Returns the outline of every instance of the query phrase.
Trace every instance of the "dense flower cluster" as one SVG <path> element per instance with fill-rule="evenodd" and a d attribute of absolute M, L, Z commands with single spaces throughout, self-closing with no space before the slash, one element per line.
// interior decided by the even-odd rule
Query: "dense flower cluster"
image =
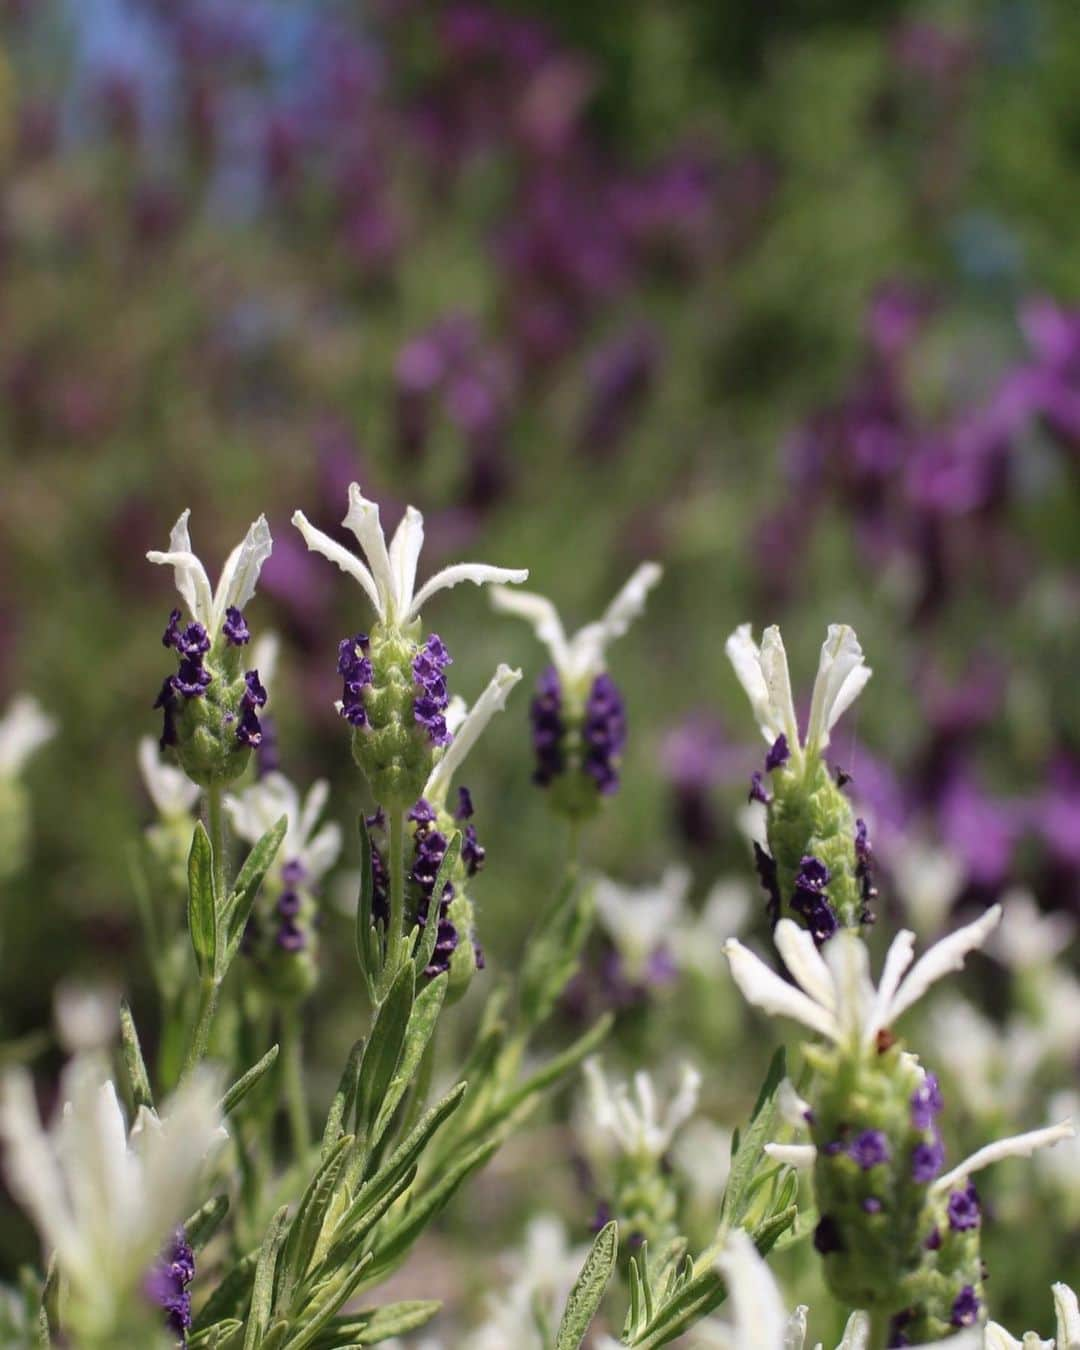
<path fill-rule="evenodd" d="M 147 1277 L 146 1290 L 149 1297 L 162 1308 L 168 1329 L 184 1343 L 192 1324 L 191 1294 L 188 1289 L 195 1275 L 195 1256 L 183 1229 L 179 1228 Z"/>
<path fill-rule="evenodd" d="M 452 738 L 447 728 L 445 714 L 450 701 L 444 671 L 453 661 L 439 636 L 431 633 L 412 661 L 413 681 L 418 691 L 413 700 L 413 717 L 417 724 L 424 728 L 432 745 L 438 747 L 446 746 Z"/>

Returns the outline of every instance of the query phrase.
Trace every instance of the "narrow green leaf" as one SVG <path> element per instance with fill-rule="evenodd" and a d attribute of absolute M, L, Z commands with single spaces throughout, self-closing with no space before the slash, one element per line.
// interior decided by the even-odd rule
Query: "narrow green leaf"
<path fill-rule="evenodd" d="M 253 846 L 241 869 L 225 907 L 226 954 L 225 969 L 232 962 L 241 942 L 254 903 L 267 871 L 272 864 L 287 830 L 287 817 L 282 816 Z"/>
<path fill-rule="evenodd" d="M 381 1105 L 368 1145 L 370 1152 L 377 1148 L 405 1091 L 417 1074 L 422 1057 L 433 1033 L 444 1001 L 448 982 L 448 974 L 442 974 L 425 986 L 415 998 L 409 1017 L 400 1061 Z"/>
<path fill-rule="evenodd" d="M 364 1184 L 338 1225 L 342 1230 L 355 1225 L 384 1197 L 413 1166 L 432 1136 L 441 1125 L 460 1106 L 468 1085 L 460 1082 L 426 1113 L 370 1180 Z"/>
<path fill-rule="evenodd" d="M 357 1040 L 352 1047 L 329 1110 L 324 1130 L 322 1145 L 322 1155 L 325 1159 L 343 1133 L 345 1115 L 350 1105 L 355 1099 L 360 1060 L 364 1049 L 364 1040 Z"/>
<path fill-rule="evenodd" d="M 192 1335 L 187 1339 L 187 1350 L 215 1350 L 227 1344 L 229 1340 L 243 1330 L 243 1323 L 236 1319 L 232 1318 L 219 1321 Z"/>
<path fill-rule="evenodd" d="M 579 1350 L 600 1305 L 616 1262 L 618 1246 L 617 1224 L 612 1220 L 599 1232 L 568 1298 L 564 1313 L 555 1339 L 554 1350 Z"/>
<path fill-rule="evenodd" d="M 226 1318 L 239 1317 L 243 1315 L 249 1300 L 255 1268 L 260 1254 L 259 1250 L 253 1250 L 240 1259 L 222 1278 L 195 1319 L 193 1330 L 199 1332 Z"/>
<path fill-rule="evenodd" d="M 260 1250 L 254 1275 L 251 1304 L 244 1343 L 244 1350 L 256 1350 L 269 1326 L 273 1310 L 274 1280 L 279 1251 L 288 1234 L 288 1206 L 283 1206 L 276 1213 L 270 1223 Z"/>
<path fill-rule="evenodd" d="M 563 884 L 552 910 L 530 937 L 526 946 L 520 981 L 520 1006 L 523 1025 L 531 1029 L 546 1019 L 578 967 L 580 955 L 591 928 L 594 914 L 593 892 L 591 887 L 582 887 L 574 877 Z"/>
<path fill-rule="evenodd" d="M 348 1300 L 365 1277 L 365 1273 L 372 1260 L 372 1254 L 367 1252 L 344 1277 L 330 1283 L 315 1301 L 304 1309 L 302 1330 L 288 1341 L 288 1350 L 304 1350 L 318 1339 L 319 1334 L 335 1314 Z"/>
<path fill-rule="evenodd" d="M 259 1344 L 259 1350 L 280 1350 L 285 1343 L 289 1333 L 290 1325 L 288 1321 L 282 1320 L 273 1324 L 266 1335 L 262 1339 Z"/>
<path fill-rule="evenodd" d="M 418 1198 L 413 1197 L 408 1212 L 380 1238 L 379 1248 L 370 1275 L 372 1279 L 381 1279 L 398 1265 L 424 1229 L 439 1214 L 468 1175 L 485 1164 L 498 1148 L 500 1141 L 494 1140 L 470 1152 L 445 1169 L 436 1184 Z"/>
<path fill-rule="evenodd" d="M 130 1007 L 126 999 L 121 999 L 120 1010 L 120 1024 L 122 1055 L 134 1105 L 135 1111 L 144 1106 L 152 1110 L 154 1106 L 153 1095 L 141 1048 L 137 1031 Z"/>
<path fill-rule="evenodd" d="M 273 1065 L 278 1057 L 279 1046 L 275 1043 L 267 1052 L 228 1089 L 221 1101 L 221 1109 L 223 1114 L 227 1115 L 233 1112 Z"/>
<path fill-rule="evenodd" d="M 406 963 L 397 973 L 384 1001 L 377 1012 L 359 1067 L 355 1108 L 356 1136 L 364 1145 L 371 1137 L 380 1108 L 401 1058 L 414 998 L 414 972 L 411 963 Z"/>
<path fill-rule="evenodd" d="M 350 1134 L 341 1137 L 316 1170 L 300 1202 L 292 1223 L 282 1259 L 283 1274 L 280 1284 L 282 1303 L 287 1307 L 294 1288 L 304 1277 L 319 1239 L 323 1224 L 349 1150 L 354 1141 Z"/>
<path fill-rule="evenodd" d="M 737 1226 L 746 1212 L 750 1195 L 750 1189 L 764 1154 L 764 1145 L 772 1139 L 776 1104 L 776 1094 L 786 1072 L 786 1060 L 782 1046 L 774 1053 L 747 1128 L 741 1135 L 732 1163 L 720 1211 L 720 1226 Z"/>
<path fill-rule="evenodd" d="M 417 1170 L 415 1165 L 399 1176 L 389 1188 L 384 1187 L 376 1203 L 366 1205 L 361 1216 L 347 1228 L 345 1219 L 351 1219 L 351 1211 L 337 1223 L 336 1231 L 339 1235 L 334 1244 L 322 1259 L 320 1269 L 325 1272 L 334 1272 L 344 1267 L 351 1267 L 359 1257 L 366 1238 L 395 1203 L 409 1188 L 415 1179 Z"/>
<path fill-rule="evenodd" d="M 418 980 L 431 961 L 438 933 L 437 911 L 438 907 L 433 898 L 429 913 L 429 921 L 425 923 L 415 950 L 414 963 Z M 442 897 L 446 884 L 449 880 L 460 851 L 462 839 L 460 831 L 455 831 L 448 843 L 431 892 L 432 897 Z"/>
<path fill-rule="evenodd" d="M 315 1345 L 317 1350 L 330 1350 L 345 1343 L 351 1346 L 369 1346 L 407 1333 L 423 1326 L 439 1311 L 441 1304 L 438 1300 L 411 1300 L 331 1318 Z"/>
<path fill-rule="evenodd" d="M 213 875 L 212 845 L 201 821 L 196 823 L 188 859 L 188 925 L 199 976 L 212 977 L 216 974 L 217 921 Z"/>
<path fill-rule="evenodd" d="M 207 1243 L 217 1230 L 229 1210 L 229 1200 L 227 1195 L 219 1194 L 207 1201 L 184 1222 L 183 1227 L 186 1238 L 191 1247 L 197 1251 Z"/>

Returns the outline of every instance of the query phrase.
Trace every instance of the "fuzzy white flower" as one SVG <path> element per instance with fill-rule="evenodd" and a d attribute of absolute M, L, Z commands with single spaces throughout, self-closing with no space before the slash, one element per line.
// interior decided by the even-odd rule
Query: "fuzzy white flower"
<path fill-rule="evenodd" d="M 252 845 L 284 814 L 289 822 L 278 856 L 282 865 L 296 861 L 303 866 L 305 882 L 317 882 L 336 862 L 342 846 L 342 833 L 339 824 L 331 822 L 317 828 L 329 794 L 329 783 L 320 779 L 312 785 L 303 801 L 296 786 L 283 774 L 273 771 L 238 794 L 225 796 L 225 805 L 236 833 Z"/>
<path fill-rule="evenodd" d="M 770 745 L 782 734 L 794 759 L 816 754 L 828 746 L 832 728 L 854 701 L 871 676 L 854 630 L 845 625 L 830 624 L 821 651 L 804 745 L 800 740 L 786 655 L 779 628 L 773 625 L 764 631 L 760 649 L 753 639 L 750 623 L 739 626 L 727 639 L 725 650 L 739 680 L 747 694 L 763 736 Z"/>
<path fill-rule="evenodd" d="M 587 1253 L 587 1248 L 569 1245 L 563 1221 L 551 1215 L 540 1215 L 530 1221 L 522 1250 L 513 1254 L 506 1263 L 509 1281 L 490 1297 L 487 1321 L 464 1339 L 462 1350 L 543 1350 L 544 1344 L 537 1322 L 537 1310 L 541 1311 L 548 1324 L 556 1325 Z"/>
<path fill-rule="evenodd" d="M 13 1194 L 31 1217 L 46 1247 L 53 1251 L 69 1288 L 69 1305 L 79 1329 L 102 1333 L 114 1326 L 171 1232 L 196 1200 L 196 1186 L 208 1154 L 223 1137 L 216 1076 L 204 1071 L 193 1076 L 169 1101 L 160 1116 L 142 1107 L 129 1136 L 114 1085 L 95 1056 L 78 1056 L 67 1067 L 62 1086 L 66 1106 L 48 1133 L 41 1127 L 31 1077 L 22 1069 L 8 1071 L 0 1085 L 0 1135 L 6 1144 L 5 1173 Z"/>
<path fill-rule="evenodd" d="M 453 738 L 429 776 L 422 795 L 432 805 L 438 807 L 444 805 L 452 778 L 494 715 L 504 708 L 510 691 L 522 678 L 522 671 L 500 663 L 491 680 L 471 709 L 467 709 L 464 701 L 456 697 L 451 702 L 446 715 L 447 726 Z"/>
<path fill-rule="evenodd" d="M 142 737 L 139 742 L 137 754 L 141 776 L 155 808 L 162 819 L 168 822 L 184 819 L 189 816 L 197 801 L 201 791 L 198 785 L 192 782 L 182 770 L 166 762 L 161 753 L 157 740 L 151 737 Z"/>
<path fill-rule="evenodd" d="M 418 617 L 424 604 L 439 591 L 469 580 L 478 585 L 497 583 L 521 583 L 529 577 L 527 569 L 509 569 L 474 563 L 457 563 L 434 574 L 417 592 L 415 588 L 417 567 L 424 540 L 423 515 L 409 505 L 388 547 L 383 533 L 377 505 L 364 497 L 358 484 L 352 483 L 349 488 L 349 507 L 342 524 L 354 534 L 364 552 L 366 563 L 309 523 L 302 511 L 295 511 L 291 521 L 300 531 L 309 549 L 321 554 L 361 584 L 381 621 L 392 627 L 405 625 Z"/>
<path fill-rule="evenodd" d="M 149 551 L 146 556 L 152 563 L 173 566 L 176 586 L 192 619 L 204 626 L 212 644 L 219 633 L 229 608 L 243 610 L 254 594 L 262 567 L 272 551 L 272 540 L 265 516 L 261 515 L 251 524 L 243 541 L 232 550 L 223 566 L 216 589 L 212 589 L 205 567 L 192 550 L 188 526 L 190 510 L 185 510 L 171 530 L 168 551 Z"/>
<path fill-rule="evenodd" d="M 107 1049 L 116 1035 L 119 1028 L 120 991 L 115 985 L 68 980 L 58 984 L 53 996 L 54 1014 L 58 1038 L 62 1046 L 69 1054 Z"/>
<path fill-rule="evenodd" d="M 34 752 L 54 737 L 58 729 L 56 721 L 45 713 L 38 701 L 31 695 L 22 694 L 15 697 L 0 721 L 0 777 L 16 777 Z"/>
<path fill-rule="evenodd" d="M 672 1156 L 676 1166 L 690 1179 L 693 1204 L 702 1212 L 711 1217 L 715 1215 L 730 1173 L 732 1137 L 731 1131 L 702 1116 L 694 1116 L 680 1132 L 672 1145 Z"/>
<path fill-rule="evenodd" d="M 598 1133 L 611 1139 L 624 1154 L 643 1159 L 659 1159 L 670 1147 L 677 1131 L 695 1113 L 702 1077 L 689 1063 L 682 1066 L 677 1089 L 661 1113 L 652 1077 L 645 1071 L 638 1071 L 633 1077 L 633 1100 L 629 1084 L 622 1082 L 611 1084 L 604 1075 L 599 1059 L 595 1055 L 584 1063 L 592 1124 Z"/>
<path fill-rule="evenodd" d="M 1039 1155 L 1036 1165 L 1044 1178 L 1053 1188 L 1074 1219 L 1080 1219 L 1080 1135 L 1056 1149 Z M 1047 1113 L 1050 1118 L 1070 1117 L 1080 1120 L 1080 1091 L 1073 1089 L 1054 1093 L 1047 1104 Z"/>
<path fill-rule="evenodd" d="M 1052 1286 L 1056 1318 L 1056 1339 L 1043 1340 L 1034 1332 L 1025 1333 L 1022 1340 L 1015 1339 L 999 1324 L 990 1321 L 985 1328 L 985 1350 L 1080 1350 L 1080 1311 L 1076 1293 L 1067 1284 L 1057 1283 Z"/>
<path fill-rule="evenodd" d="M 967 953 L 983 945 L 1000 918 L 1000 906 L 993 906 L 978 919 L 937 942 L 908 970 L 914 958 L 914 933 L 901 929 L 888 948 L 879 985 L 875 990 L 869 975 L 869 955 L 865 944 L 853 933 L 841 930 L 827 945 L 824 958 L 809 933 L 787 918 L 779 921 L 774 932 L 775 944 L 796 985 L 789 984 L 735 938 L 723 945 L 734 978 L 747 1000 L 769 1013 L 792 1018 L 834 1042 L 869 1052 L 879 1032 L 892 1024 L 947 973 L 961 968 Z"/>
<path fill-rule="evenodd" d="M 711 978 L 715 975 L 715 951 L 717 946 L 744 929 L 753 912 L 754 904 L 749 885 L 742 878 L 724 878 L 717 881 L 710 890 L 699 915 L 687 918 L 673 935 L 672 940 L 679 960 L 682 965 L 699 969 Z"/>
<path fill-rule="evenodd" d="M 967 869 L 962 859 L 952 851 L 931 844 L 917 835 L 901 835 L 893 839 L 886 835 L 886 843 L 881 852 L 892 876 L 896 891 L 907 915 L 918 932 L 923 935 L 939 932 L 962 889 L 967 875 Z"/>
<path fill-rule="evenodd" d="M 735 1229 L 729 1234 L 724 1248 L 715 1261 L 729 1289 L 730 1322 L 713 1320 L 700 1326 L 691 1341 L 696 1350 L 804 1350 L 807 1327 L 807 1307 L 799 1306 L 789 1315 L 776 1281 L 745 1230 Z M 838 1350 L 868 1350 L 870 1329 L 869 1320 L 863 1312 L 854 1312 L 848 1320 Z M 932 1345 L 955 1350 L 977 1350 L 981 1345 L 981 1330 L 973 1329 Z M 918 1350 L 932 1350 L 929 1345 Z"/>
<path fill-rule="evenodd" d="M 1021 888 L 1012 888 L 1001 897 L 1003 916 L 1000 927 L 986 949 L 1001 963 L 1015 970 L 1045 967 L 1066 949 L 1076 932 L 1076 921 L 1064 913 L 1045 914 L 1041 911 L 1030 892 Z"/>
<path fill-rule="evenodd" d="M 580 693 L 604 670 L 606 649 L 615 640 L 625 634 L 632 622 L 643 613 L 648 592 L 659 582 L 663 569 L 654 562 L 645 562 L 638 567 L 608 606 L 599 620 L 586 625 L 569 638 L 554 604 L 542 595 L 530 592 L 512 592 L 500 587 L 492 591 L 492 603 L 497 610 L 520 615 L 532 624 L 537 637 L 548 649 L 552 662 L 565 688 Z"/>
<path fill-rule="evenodd" d="M 670 944 L 686 917 L 686 901 L 692 878 L 688 868 L 670 865 L 664 872 L 657 884 L 633 888 L 623 886 L 607 878 L 600 878 L 595 882 L 594 893 L 597 916 L 615 944 L 629 978 L 640 979 L 646 976 L 650 959 L 659 949 Z"/>
<path fill-rule="evenodd" d="M 963 998 L 953 995 L 936 1003 L 929 1013 L 928 1028 L 939 1061 L 967 1108 L 976 1116 L 1011 1119 L 1019 1115 L 1028 1101 L 1033 1077 L 1045 1056 L 1044 1033 L 1025 1019 L 1013 1017 L 1001 1029 Z"/>

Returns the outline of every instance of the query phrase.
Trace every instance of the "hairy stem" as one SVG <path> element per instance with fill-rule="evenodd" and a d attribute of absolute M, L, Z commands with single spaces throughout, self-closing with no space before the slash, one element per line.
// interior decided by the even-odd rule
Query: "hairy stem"
<path fill-rule="evenodd" d="M 302 1031 L 299 1011 L 289 1010 L 283 1014 L 280 1024 L 281 1056 L 283 1087 L 295 1157 L 299 1161 L 305 1158 L 311 1147 L 310 1125 L 303 1079 L 302 1046 Z"/>
<path fill-rule="evenodd" d="M 389 813 L 390 908 L 387 941 L 386 969 L 388 981 L 392 980 L 398 968 L 400 950 L 403 938 L 405 878 L 404 868 L 405 824 L 405 812 L 403 808 L 396 808 Z"/>

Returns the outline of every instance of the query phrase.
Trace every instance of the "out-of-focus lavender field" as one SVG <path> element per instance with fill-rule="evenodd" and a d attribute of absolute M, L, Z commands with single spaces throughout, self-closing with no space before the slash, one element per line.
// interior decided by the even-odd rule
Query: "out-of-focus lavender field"
<path fill-rule="evenodd" d="M 588 838 L 589 863 L 625 886 L 653 885 L 672 863 L 691 869 L 678 917 L 634 965 L 602 918 L 564 1022 L 616 1009 L 616 1042 L 635 1063 L 682 1044 L 705 1074 L 703 1099 L 716 1122 L 735 1120 L 759 1082 L 766 1025 L 742 1019 L 718 950 L 671 942 L 717 880 L 751 875 L 739 818 L 760 747 L 722 649 L 736 623 L 780 623 L 805 696 L 826 622 L 854 625 L 875 676 L 830 748 L 874 830 L 884 922 L 930 936 L 997 897 L 1080 920 L 1080 702 L 1077 698 L 1080 510 L 1080 9 L 1064 0 L 772 7 L 644 0 L 612 6 L 153 0 L 4 0 L 0 45 L 0 711 L 15 691 L 32 690 L 62 729 L 28 766 L 29 836 L 10 842 L 0 910 L 2 1037 L 13 1042 L 49 1025 L 53 986 L 75 976 L 111 979 L 153 1018 L 129 866 L 130 842 L 151 817 L 134 756 L 139 737 L 155 734 L 169 593 L 144 557 L 189 505 L 197 550 L 216 559 L 264 509 L 275 539 L 260 585 L 261 623 L 283 639 L 262 759 L 302 782 L 327 776 L 350 843 L 324 890 L 321 991 L 307 1027 L 312 1090 L 326 1099 L 357 1024 L 347 893 L 359 853 L 350 828 L 366 802 L 334 711 L 337 640 L 362 624 L 355 596 L 288 524 L 295 506 L 334 533 L 352 479 L 394 520 L 408 501 L 425 511 L 430 567 L 468 555 L 523 566 L 569 618 L 590 619 L 641 559 L 666 566 L 646 616 L 611 654 L 631 725 L 620 794 Z M 1080 994 L 1074 941 L 1040 983 L 1018 959 L 977 964 L 966 1002 L 943 1000 L 928 1013 L 957 1131 L 1043 1123 L 1051 1090 L 1080 1104 Z M 477 916 L 492 982 L 513 965 L 564 845 L 530 782 L 526 686 L 492 729 L 471 786 L 490 862 Z M 595 1207 L 562 1102 L 538 1135 L 514 1146 L 449 1215 L 425 1267 L 435 1295 L 467 1302 L 485 1255 L 452 1249 L 456 1230 L 512 1243 L 538 1189 L 584 1235 Z M 1045 1322 L 1046 1284 L 1080 1271 L 1080 1164 L 1074 1160 L 990 1196 L 1009 1221 L 984 1236 L 1001 1320 L 1024 1326 Z M 456 655 L 455 686 L 473 698 L 499 659 L 541 673 L 532 637 L 466 587 L 441 601 L 440 630 Z M 0 1228 L 7 1270 L 34 1250 L 30 1231 L 7 1210 Z M 764 905 L 748 886 L 745 932 L 767 935 Z M 54 1065 L 59 1053 L 45 1042 L 22 1050 Z"/>

